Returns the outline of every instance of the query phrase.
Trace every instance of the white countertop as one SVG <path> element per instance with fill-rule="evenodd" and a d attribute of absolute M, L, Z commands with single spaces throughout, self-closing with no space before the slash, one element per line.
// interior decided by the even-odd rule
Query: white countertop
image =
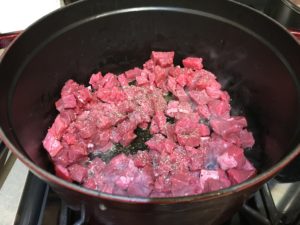
<path fill-rule="evenodd" d="M 62 6 L 62 0 L 0 0 L 0 33 L 5 33 L 22 30 L 26 28 L 31 24 L 40 18 L 52 11 Z"/>

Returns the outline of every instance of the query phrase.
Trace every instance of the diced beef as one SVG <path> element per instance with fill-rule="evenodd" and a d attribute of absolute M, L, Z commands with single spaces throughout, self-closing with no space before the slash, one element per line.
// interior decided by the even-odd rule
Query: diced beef
<path fill-rule="evenodd" d="M 115 87 L 105 88 L 99 88 L 97 92 L 97 97 L 103 101 L 109 103 L 117 103 L 126 99 L 124 92 L 118 87 L 117 87 L 113 86 Z"/>
<path fill-rule="evenodd" d="M 227 102 L 219 100 L 213 100 L 208 103 L 208 107 L 211 114 L 216 117 L 229 118 L 230 112 L 230 104 Z"/>
<path fill-rule="evenodd" d="M 95 74 L 92 74 L 90 80 L 89 79 L 89 84 L 93 85 L 92 86 L 95 90 L 99 88 L 98 87 L 100 82 L 103 78 L 102 74 L 103 73 L 99 72 Z"/>
<path fill-rule="evenodd" d="M 61 99 L 62 101 L 63 108 L 66 109 L 75 108 L 77 104 L 76 103 L 76 99 L 73 94 L 69 94 L 67 95 L 62 95 Z"/>
<path fill-rule="evenodd" d="M 108 89 L 119 86 L 119 82 L 116 76 L 117 75 L 115 75 L 111 73 L 107 73 L 103 78 L 104 79 L 101 79 L 99 83 L 99 87 Z"/>
<path fill-rule="evenodd" d="M 255 170 L 250 170 L 234 169 L 230 169 L 227 171 L 230 181 L 231 179 L 232 184 L 236 184 L 241 183 L 248 179 L 252 178 L 256 173 Z"/>
<path fill-rule="evenodd" d="M 160 52 L 152 51 L 151 58 L 154 62 L 162 67 L 172 66 L 171 65 L 173 64 L 174 54 L 176 54 L 172 51 L 173 52 Z"/>
<path fill-rule="evenodd" d="M 202 61 L 203 61 L 202 58 L 192 57 L 188 57 L 184 59 L 183 58 L 182 64 L 183 62 L 184 67 L 189 68 L 196 70 L 201 70 L 203 68 Z"/>
<path fill-rule="evenodd" d="M 154 178 L 153 174 L 152 167 L 148 166 L 141 169 L 138 172 L 135 176 L 130 184 L 129 183 L 128 189 L 127 191 L 128 195 L 137 196 L 149 196 L 153 189 L 154 183 Z"/>
<path fill-rule="evenodd" d="M 129 82 L 134 81 L 138 75 L 139 76 L 141 74 L 142 70 L 136 67 L 133 69 L 131 69 L 125 72 L 125 75 L 128 81 Z"/>
<path fill-rule="evenodd" d="M 205 90 L 198 91 L 196 90 L 192 90 L 188 92 L 190 93 L 189 94 L 192 99 L 199 105 L 203 105 L 207 104 L 210 100 L 210 98 L 207 94 Z"/>
<path fill-rule="evenodd" d="M 171 185 L 171 192 L 173 196 L 185 196 L 192 195 L 196 193 L 197 193 L 198 184 L 199 182 L 197 178 L 193 176 L 190 173 L 178 172 L 173 175 L 172 175 L 170 179 Z"/>
<path fill-rule="evenodd" d="M 125 87 L 129 85 L 128 82 L 127 78 L 126 78 L 125 74 L 122 74 L 118 75 L 118 80 L 121 86 Z"/>
<path fill-rule="evenodd" d="M 83 166 L 79 164 L 74 164 L 70 166 L 69 165 L 68 169 L 71 179 L 79 183 L 82 183 L 86 177 L 87 175 L 87 168 L 86 168 Z"/>
<path fill-rule="evenodd" d="M 73 181 L 87 188 L 107 193 L 120 195 L 150 197 L 171 197 L 193 195 L 219 190 L 244 181 L 254 176 L 257 170 L 246 158 L 244 154 L 244 148 L 251 148 L 254 144 L 254 139 L 252 133 L 248 131 L 246 118 L 242 116 L 231 116 L 230 97 L 228 93 L 222 89 L 215 75 L 203 68 L 202 58 L 188 57 L 182 60 L 184 68 L 173 65 L 174 52 L 161 52 L 153 51 L 150 59 L 143 64 L 143 69 L 135 67 L 118 75 L 107 73 L 103 76 L 100 71 L 91 75 L 88 88 L 70 79 L 66 82 L 61 91 L 61 98 L 54 104 L 59 113 L 42 142 L 54 164 L 55 173 L 64 180 Z M 141 132 L 147 135 L 137 137 Z"/>
<path fill-rule="evenodd" d="M 243 128 L 247 126 L 247 121 L 242 117 L 232 117 L 228 119 L 218 119 L 220 118 L 212 119 L 210 120 L 210 124 L 214 132 L 215 132 L 225 138 L 230 134 L 235 133 L 239 133 Z"/>
<path fill-rule="evenodd" d="M 54 168 L 57 176 L 67 181 L 72 181 L 72 179 L 69 172 L 67 168 L 66 168 L 61 165 L 57 164 Z"/>
<path fill-rule="evenodd" d="M 239 148 L 235 146 L 231 146 L 228 150 L 218 157 L 217 160 L 219 164 L 221 169 L 226 170 L 233 168 L 241 168 L 243 164 L 244 166 L 245 161 L 245 157 L 244 154 L 243 149 Z"/>
<path fill-rule="evenodd" d="M 44 140 L 43 141 L 43 145 L 44 147 L 48 152 L 51 157 L 55 157 L 57 154 L 63 147 L 60 142 L 61 141 L 57 140 L 55 136 L 50 132 L 48 132 Z"/>

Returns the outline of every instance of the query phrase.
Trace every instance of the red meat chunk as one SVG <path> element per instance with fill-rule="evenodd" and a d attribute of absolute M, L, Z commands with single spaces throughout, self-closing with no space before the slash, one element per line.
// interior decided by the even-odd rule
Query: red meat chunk
<path fill-rule="evenodd" d="M 164 67 L 171 66 L 173 63 L 173 61 L 175 53 L 173 51 L 171 52 L 160 52 L 152 51 L 151 58 L 154 62 L 162 67 Z"/>
<path fill-rule="evenodd" d="M 215 132 L 225 138 L 230 134 L 235 133 L 239 133 L 243 128 L 247 126 L 247 122 L 244 117 L 232 117 L 228 119 L 212 119 L 210 120 L 210 124 L 214 132 Z"/>
<path fill-rule="evenodd" d="M 89 81 L 89 85 L 90 83 L 94 89 L 98 89 L 98 87 L 100 82 L 103 78 L 102 74 L 103 73 L 99 72 L 95 74 L 92 74 L 92 75 Z"/>
<path fill-rule="evenodd" d="M 203 61 L 202 58 L 192 57 L 188 57 L 184 59 L 183 58 L 182 64 L 183 62 L 184 67 L 189 68 L 196 70 L 201 70 L 203 68 L 202 61 Z"/>
<path fill-rule="evenodd" d="M 128 81 L 129 82 L 130 82 L 135 80 L 137 76 L 141 76 L 140 75 L 142 71 L 142 70 L 136 67 L 133 69 L 131 69 L 125 72 L 125 75 Z"/>
<path fill-rule="evenodd" d="M 221 169 L 225 170 L 233 168 L 240 168 L 244 165 L 245 161 L 245 157 L 244 154 L 243 149 L 239 148 L 235 146 L 231 146 L 228 150 L 218 157 L 217 160 L 219 164 Z"/>
<path fill-rule="evenodd" d="M 193 195 L 219 190 L 244 181 L 255 175 L 256 169 L 246 158 L 244 154 L 244 148 L 251 148 L 254 144 L 253 134 L 247 129 L 247 119 L 242 116 L 231 116 L 230 96 L 227 92 L 222 90 L 216 76 L 203 68 L 202 58 L 188 57 L 182 60 L 184 68 L 173 65 L 174 52 L 161 52 L 153 51 L 149 60 L 144 63 L 142 69 L 136 67 L 119 74 L 107 73 L 103 76 L 100 72 L 91 75 L 88 87 L 77 83 L 71 79 L 66 82 L 61 91 L 61 97 L 55 104 L 59 114 L 55 119 L 43 141 L 43 145 L 53 161 L 56 175 L 68 181 L 76 183 L 90 189 L 112 194 L 131 196 L 154 197 L 171 197 Z M 117 153 L 122 148 L 126 148 L 125 153 L 119 153 L 107 160 L 110 155 Z M 135 139 L 141 132 L 150 134 Z M 136 150 L 128 155 L 128 150 Z"/>
<path fill-rule="evenodd" d="M 70 166 L 69 165 L 68 169 L 71 179 L 79 183 L 82 183 L 86 177 L 87 175 L 87 169 L 83 166 L 79 164 L 74 164 Z"/>
<path fill-rule="evenodd" d="M 57 176 L 67 181 L 72 181 L 72 179 L 68 170 L 69 169 L 67 169 L 61 165 L 58 164 L 57 166 L 56 164 L 54 168 Z"/>
<path fill-rule="evenodd" d="M 152 167 L 148 166 L 141 169 L 138 172 L 135 176 L 130 184 L 129 183 L 128 189 L 127 191 L 128 195 L 137 196 L 149 196 L 153 189 L 154 183 L 154 178 L 153 174 Z"/>
<path fill-rule="evenodd" d="M 51 157 L 55 157 L 57 154 L 63 147 L 60 142 L 55 137 L 51 132 L 48 132 L 44 140 L 43 141 L 43 145 L 44 147 L 48 152 Z"/>
<path fill-rule="evenodd" d="M 250 170 L 234 169 L 229 169 L 227 172 L 230 179 L 232 183 L 232 184 L 236 184 L 241 183 L 251 178 L 256 174 L 255 170 Z"/>
<path fill-rule="evenodd" d="M 192 90 L 188 92 L 190 93 L 189 94 L 192 99 L 199 105 L 204 105 L 208 103 L 211 99 L 210 98 L 207 94 L 205 90 L 200 91 Z"/>

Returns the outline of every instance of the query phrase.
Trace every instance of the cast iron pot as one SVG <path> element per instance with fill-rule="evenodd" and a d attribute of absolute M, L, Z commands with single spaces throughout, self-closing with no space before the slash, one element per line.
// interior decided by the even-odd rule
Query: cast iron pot
<path fill-rule="evenodd" d="M 32 172 L 45 181 L 73 208 L 84 208 L 90 221 L 114 225 L 138 224 L 149 225 L 162 225 L 219 224 L 227 219 L 238 210 L 246 199 L 264 183 L 277 173 L 299 154 L 300 126 L 300 48 L 295 39 L 280 26 L 262 14 L 233 2 L 212 0 L 206 1 L 193 0 L 187 1 L 161 0 L 139 1 L 101 1 L 93 0 L 79 2 L 50 14 L 26 30 L 13 44 L 6 53 L 0 64 L 0 136 L 11 150 Z M 242 112 L 248 117 L 250 129 L 255 133 L 256 145 L 245 153 L 259 170 L 259 174 L 254 178 L 243 183 L 223 190 L 200 195 L 172 198 L 143 198 L 112 195 L 93 191 L 65 181 L 55 176 L 49 159 L 41 143 L 56 114 L 54 103 L 59 97 L 60 90 L 65 81 L 71 78 L 86 84 L 91 73 L 100 70 L 104 73 L 108 71 L 117 73 L 142 64 L 149 56 L 151 50 L 175 50 L 177 64 L 183 57 L 193 55 L 203 57 L 206 68 L 214 72 L 232 96 L 235 111 Z"/>

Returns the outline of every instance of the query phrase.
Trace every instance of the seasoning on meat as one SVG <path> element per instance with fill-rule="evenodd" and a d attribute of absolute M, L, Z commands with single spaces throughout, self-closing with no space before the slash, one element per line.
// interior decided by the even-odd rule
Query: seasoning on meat
<path fill-rule="evenodd" d="M 100 72 L 91 75 L 88 88 L 71 80 L 67 81 L 61 91 L 61 98 L 54 104 L 59 113 L 44 139 L 43 144 L 54 164 L 56 175 L 68 181 L 77 183 L 91 189 L 112 194 L 132 196 L 153 197 L 161 197 L 184 196 L 219 190 L 244 181 L 254 176 L 257 171 L 244 155 L 244 148 L 251 148 L 254 144 L 253 134 L 247 130 L 247 119 L 242 116 L 231 116 L 230 95 L 223 90 L 215 75 L 203 68 L 203 58 L 187 57 L 182 62 L 184 67 L 173 65 L 174 52 L 157 52 L 153 51 L 149 60 L 145 62 L 142 69 L 136 67 L 117 75 L 110 73 L 104 75 Z"/>

